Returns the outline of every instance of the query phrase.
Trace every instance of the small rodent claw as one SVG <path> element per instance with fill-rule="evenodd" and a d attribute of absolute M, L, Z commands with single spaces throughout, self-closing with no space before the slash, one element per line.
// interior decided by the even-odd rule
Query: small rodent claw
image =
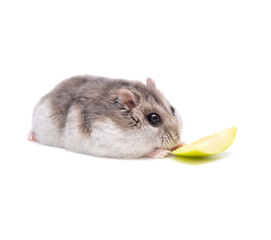
<path fill-rule="evenodd" d="M 180 143 L 178 144 L 169 150 L 171 151 L 171 152 L 181 147 L 186 144 L 185 142 L 181 141 L 182 142 L 178 142 Z"/>
<path fill-rule="evenodd" d="M 169 151 L 166 149 L 155 148 L 153 151 L 148 154 L 148 157 L 152 158 L 161 159 L 167 156 L 168 154 L 169 156 L 170 151 Z"/>

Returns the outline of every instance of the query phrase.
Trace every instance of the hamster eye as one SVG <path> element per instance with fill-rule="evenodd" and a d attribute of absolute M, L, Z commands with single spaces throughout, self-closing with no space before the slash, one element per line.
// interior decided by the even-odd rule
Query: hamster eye
<path fill-rule="evenodd" d="M 161 122 L 161 120 L 160 116 L 156 113 L 152 113 L 148 115 L 148 121 L 152 124 L 157 124 Z"/>
<path fill-rule="evenodd" d="M 171 111 L 173 116 L 175 116 L 175 110 L 171 105 L 170 107 Z"/>

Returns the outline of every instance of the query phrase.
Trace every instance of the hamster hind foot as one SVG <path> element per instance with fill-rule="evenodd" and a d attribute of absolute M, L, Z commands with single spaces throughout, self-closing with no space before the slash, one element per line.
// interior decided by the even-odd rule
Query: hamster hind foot
<path fill-rule="evenodd" d="M 32 131 L 31 131 L 28 136 L 28 140 L 31 141 L 36 141 L 35 133 Z"/>

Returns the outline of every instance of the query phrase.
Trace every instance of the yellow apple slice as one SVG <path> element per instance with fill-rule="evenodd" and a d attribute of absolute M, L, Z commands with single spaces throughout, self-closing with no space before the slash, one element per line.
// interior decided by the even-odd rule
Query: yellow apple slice
<path fill-rule="evenodd" d="M 214 155 L 224 152 L 225 150 L 231 146 L 234 141 L 235 137 L 236 137 L 237 127 L 232 127 L 225 130 L 221 131 L 209 136 L 205 137 L 190 144 L 185 145 L 171 152 L 173 154 L 181 156 L 190 157 L 202 157 Z"/>

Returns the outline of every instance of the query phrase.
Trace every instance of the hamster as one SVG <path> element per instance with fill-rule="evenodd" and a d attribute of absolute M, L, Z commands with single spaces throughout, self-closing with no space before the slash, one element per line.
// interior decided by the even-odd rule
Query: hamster
<path fill-rule="evenodd" d="M 78 76 L 67 79 L 58 84 L 53 90 L 41 98 L 37 104 L 33 112 L 32 123 L 32 128 L 28 139 L 43 144 L 62 148 L 81 153 L 105 157 L 118 158 L 138 158 L 142 157 L 161 158 L 166 156 L 170 150 L 182 145 L 181 141 L 182 121 L 180 115 L 164 96 L 157 88 L 153 79 L 148 78 L 145 85 L 139 81 L 132 81 L 120 79 L 112 79 L 103 77 L 84 75 L 86 76 Z"/>

